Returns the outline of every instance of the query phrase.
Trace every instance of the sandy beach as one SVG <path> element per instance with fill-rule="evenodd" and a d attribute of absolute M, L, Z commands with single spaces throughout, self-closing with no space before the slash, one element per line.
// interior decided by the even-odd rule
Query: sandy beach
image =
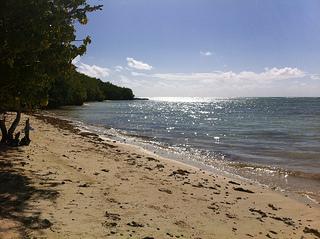
<path fill-rule="evenodd" d="M 136 146 L 129 145 L 110 140 L 102 140 L 97 135 L 81 132 L 73 127 L 69 122 L 42 116 L 29 116 L 34 129 L 31 133 L 31 146 L 16 148 L 1 148 L 0 155 L 0 238 L 6 239 L 13 238 L 142 238 L 146 239 L 157 238 L 314 238 L 320 238 L 320 207 L 311 203 L 304 203 L 264 187 L 214 174 L 172 160 L 159 157 Z"/>

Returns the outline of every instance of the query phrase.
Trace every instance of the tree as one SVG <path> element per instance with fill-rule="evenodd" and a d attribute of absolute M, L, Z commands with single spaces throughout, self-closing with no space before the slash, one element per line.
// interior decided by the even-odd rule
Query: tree
<path fill-rule="evenodd" d="M 85 88 L 82 84 L 78 77 L 79 73 L 74 70 L 74 71 L 70 73 L 67 77 L 62 78 L 58 78 L 55 80 L 50 88 L 49 93 L 49 99 L 48 106 L 51 108 L 55 108 L 60 106 L 69 105 L 82 105 L 85 100 L 86 102 L 87 98 L 87 92 Z"/>
<path fill-rule="evenodd" d="M 105 96 L 106 96 L 106 99 L 111 100 L 130 100 L 134 99 L 134 95 L 131 89 L 123 87 L 119 87 L 109 82 L 101 82 L 102 86 L 101 86 Z"/>
<path fill-rule="evenodd" d="M 117 86 L 108 82 L 104 82 L 99 79 L 87 76 L 87 75 L 77 72 L 74 68 L 74 72 L 65 78 L 59 78 L 55 80 L 49 92 L 49 101 L 48 108 L 55 108 L 60 106 L 71 105 L 82 105 L 86 101 L 92 101 L 115 100 L 131 100 L 135 98 L 131 89 Z"/>
<path fill-rule="evenodd" d="M 102 9 L 102 5 L 92 6 L 84 0 L 14 0 L 16 1 L 6 0 L 1 3 L 0 14 L 0 112 L 0 127 L 2 134 L 2 141 L 7 143 L 13 140 L 15 130 L 20 120 L 21 112 L 31 110 L 47 103 L 48 99 L 48 91 L 50 86 L 55 79 L 63 78 L 67 78 L 74 68 L 71 62 L 76 56 L 85 54 L 86 47 L 91 41 L 88 35 L 84 40 L 77 41 L 75 31 L 75 23 L 87 24 L 87 13 Z M 16 117 L 7 131 L 5 112 L 12 111 L 16 112 Z"/>

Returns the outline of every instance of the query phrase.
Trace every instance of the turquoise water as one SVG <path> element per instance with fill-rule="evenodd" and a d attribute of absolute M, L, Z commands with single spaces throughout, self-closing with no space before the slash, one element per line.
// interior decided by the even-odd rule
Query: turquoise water
<path fill-rule="evenodd" d="M 320 188 L 320 98 L 237 98 L 227 99 L 205 98 L 168 98 L 153 98 L 147 101 L 108 101 L 100 103 L 89 103 L 81 107 L 67 107 L 56 112 L 62 116 L 105 128 L 114 128 L 120 130 L 124 134 L 142 137 L 163 147 L 182 152 L 190 156 L 196 155 L 198 160 L 210 164 L 210 161 L 223 162 L 236 168 L 248 169 L 239 174 L 250 178 L 250 169 L 264 168 L 284 173 L 286 180 L 288 175 L 295 177 L 294 184 L 306 184 L 296 178 L 304 178 L 312 181 L 312 191 L 319 192 Z"/>

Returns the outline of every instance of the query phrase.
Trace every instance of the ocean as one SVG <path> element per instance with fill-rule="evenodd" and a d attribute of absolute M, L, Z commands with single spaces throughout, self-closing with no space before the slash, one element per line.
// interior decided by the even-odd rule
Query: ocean
<path fill-rule="evenodd" d="M 121 101 L 108 101 L 96 103 L 88 103 L 83 106 L 72 106 L 52 111 L 59 116 L 72 120 L 82 129 L 93 131 L 102 136 L 112 137 L 116 139 L 139 145 L 167 157 L 208 169 L 263 184 L 278 190 L 304 195 L 313 200 L 319 201 L 320 196 L 320 98 L 207 98 L 164 97 L 147 100 Z"/>

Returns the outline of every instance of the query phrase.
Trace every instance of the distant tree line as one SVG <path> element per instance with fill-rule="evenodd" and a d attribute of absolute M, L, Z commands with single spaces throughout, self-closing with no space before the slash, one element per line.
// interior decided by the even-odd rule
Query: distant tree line
<path fill-rule="evenodd" d="M 53 83 L 49 91 L 48 107 L 53 108 L 66 105 L 81 105 L 85 102 L 90 101 L 119 100 L 130 100 L 134 99 L 134 95 L 131 89 L 117 86 L 109 82 L 104 82 L 99 79 L 94 78 L 75 71 L 67 77 L 61 78 L 57 78 Z"/>

